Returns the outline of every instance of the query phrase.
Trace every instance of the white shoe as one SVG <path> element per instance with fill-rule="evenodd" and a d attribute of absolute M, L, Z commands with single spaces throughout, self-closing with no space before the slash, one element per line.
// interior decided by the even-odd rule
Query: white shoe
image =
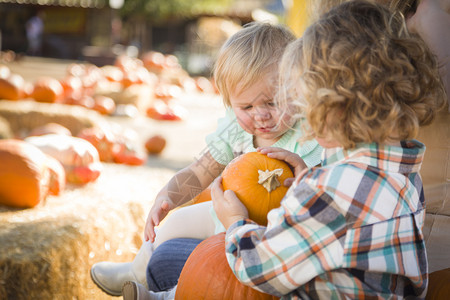
<path fill-rule="evenodd" d="M 108 261 L 96 263 L 92 266 L 90 271 L 91 277 L 98 287 L 108 294 L 114 296 L 118 296 L 122 295 L 122 288 L 127 281 L 134 281 L 138 282 L 147 288 L 146 273 L 147 266 L 153 251 L 153 246 L 151 242 L 144 242 L 136 256 L 132 262 L 124 263 L 106 262 Z"/>
<path fill-rule="evenodd" d="M 158 292 L 148 291 L 148 289 L 139 283 L 132 281 L 127 281 L 124 285 L 122 289 L 123 296 L 123 300 L 174 300 L 176 291 L 176 286 L 168 291 Z"/>

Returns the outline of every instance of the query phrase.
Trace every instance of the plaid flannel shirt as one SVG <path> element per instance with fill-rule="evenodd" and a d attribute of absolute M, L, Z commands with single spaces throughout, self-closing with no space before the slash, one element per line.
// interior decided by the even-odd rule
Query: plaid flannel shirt
<path fill-rule="evenodd" d="M 425 149 L 424 145 L 415 140 L 394 146 L 371 144 L 360 144 L 353 150 L 331 149 L 324 151 L 323 167 L 311 168 L 302 179 L 291 187 L 279 207 L 268 214 L 268 227 L 262 227 L 249 220 L 242 220 L 235 223 L 226 231 L 226 253 L 229 264 L 240 281 L 261 291 L 287 299 L 396 299 L 410 296 L 415 299 L 425 297 L 428 279 L 426 253 L 422 230 L 425 213 L 425 207 L 421 179 L 418 173 L 422 162 Z"/>

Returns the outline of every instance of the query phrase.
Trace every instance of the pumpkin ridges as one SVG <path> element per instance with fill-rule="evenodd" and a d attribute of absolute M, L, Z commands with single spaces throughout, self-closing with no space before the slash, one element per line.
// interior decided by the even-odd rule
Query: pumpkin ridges
<path fill-rule="evenodd" d="M 11 174 L 4 176 L 0 176 L 0 194 L 1 204 L 8 206 L 26 208 L 33 207 L 43 200 L 43 197 L 39 183 L 39 182 L 25 176 L 21 176 L 17 174 Z M 20 182 L 20 186 L 14 185 L 9 182 Z M 25 185 L 27 188 L 23 189 Z"/>
<path fill-rule="evenodd" d="M 220 300 L 241 299 L 252 300 L 259 299 L 263 300 L 278 299 L 270 295 L 262 293 L 248 286 L 242 284 L 234 275 L 228 264 L 225 253 L 225 232 L 213 236 L 205 240 L 196 247 L 189 257 L 180 275 L 177 289 L 175 297 L 176 300 L 209 299 Z M 241 297 L 246 294 L 245 298 Z"/>
<path fill-rule="evenodd" d="M 1 203 L 10 206 L 25 208 L 34 207 L 47 196 L 50 173 L 46 165 L 46 158 L 45 154 L 35 147 L 23 141 L 10 139 L 12 140 L 4 140 L 0 141 L 0 163 L 2 167 L 0 169 L 0 197 Z"/>
<path fill-rule="evenodd" d="M 222 183 L 225 190 L 229 189 L 233 190 L 249 211 L 249 218 L 260 224 L 267 225 L 267 213 L 272 209 L 278 207 L 281 200 L 287 191 L 288 188 L 283 185 L 284 180 L 289 177 L 293 177 L 292 171 L 286 163 L 257 152 L 251 152 L 242 155 L 232 161 L 225 169 L 222 175 L 223 179 Z M 283 173 L 279 178 L 281 186 L 269 193 L 262 185 L 258 184 L 259 178 L 258 170 L 264 171 L 269 170 L 271 171 L 282 167 Z"/>

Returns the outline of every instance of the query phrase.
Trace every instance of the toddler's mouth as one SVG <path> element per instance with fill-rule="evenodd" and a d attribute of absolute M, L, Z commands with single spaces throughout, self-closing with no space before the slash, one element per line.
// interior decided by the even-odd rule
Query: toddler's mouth
<path fill-rule="evenodd" d="M 265 127 L 258 127 L 257 129 L 258 131 L 266 133 L 266 132 L 270 132 L 274 130 L 276 126 L 267 126 Z"/>

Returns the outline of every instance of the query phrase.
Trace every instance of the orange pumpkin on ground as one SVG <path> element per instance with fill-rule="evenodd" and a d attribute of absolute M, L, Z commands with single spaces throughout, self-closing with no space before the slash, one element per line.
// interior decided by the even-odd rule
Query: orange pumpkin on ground
<path fill-rule="evenodd" d="M 36 147 L 23 141 L 11 139 L 9 140 L 0 140 L 0 204 L 21 208 L 30 208 L 35 206 L 45 199 L 49 193 L 56 195 L 60 193 L 64 187 L 65 181 L 61 177 L 63 173 L 61 165 Z"/>
<path fill-rule="evenodd" d="M 258 152 L 251 152 L 239 156 L 229 163 L 223 172 L 222 176 L 223 178 L 222 182 L 224 190 L 233 190 L 249 211 L 249 218 L 262 225 L 267 225 L 267 213 L 274 208 L 279 207 L 281 201 L 288 189 L 283 184 L 286 179 L 294 176 L 287 163 L 267 156 Z"/>
<path fill-rule="evenodd" d="M 223 300 L 233 299 L 260 300 L 267 300 L 278 299 L 277 297 L 260 292 L 243 284 L 236 278 L 228 264 L 225 253 L 225 233 L 220 233 L 201 242 L 190 255 L 184 266 L 180 275 L 175 297 L 176 300 L 206 299 Z"/>
<path fill-rule="evenodd" d="M 63 100 L 64 92 L 63 86 L 57 79 L 49 77 L 40 77 L 34 84 L 34 88 L 31 94 L 31 98 L 32 98 L 39 102 L 44 102 L 51 103 L 58 102 Z"/>
<path fill-rule="evenodd" d="M 163 136 L 159 135 L 155 135 L 151 137 L 147 139 L 147 140 L 145 143 L 145 147 L 148 153 L 151 154 L 157 154 L 161 153 L 164 149 L 166 145 L 166 140 Z"/>

